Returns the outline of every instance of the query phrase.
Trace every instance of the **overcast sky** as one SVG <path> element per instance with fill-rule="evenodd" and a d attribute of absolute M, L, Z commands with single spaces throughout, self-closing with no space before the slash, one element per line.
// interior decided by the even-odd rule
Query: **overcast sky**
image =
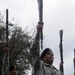
<path fill-rule="evenodd" d="M 55 58 L 54 64 L 58 69 L 59 67 L 60 60 L 59 47 L 59 41 L 60 43 L 59 34 L 59 30 L 63 29 L 63 46 L 64 62 L 64 71 L 65 75 L 73 75 L 74 68 L 73 65 L 74 50 L 75 46 L 75 0 L 43 0 L 43 15 L 44 27 L 43 32 L 44 30 L 44 48 L 49 47 L 53 50 Z M 0 0 L 0 10 L 5 16 L 6 9 L 9 9 L 9 21 L 13 21 L 13 16 L 14 18 L 14 19 L 19 21 L 20 24 L 23 29 L 27 27 L 28 27 L 30 31 L 31 29 L 36 28 L 36 24 L 37 26 L 39 16 L 38 15 L 38 5 L 37 0 Z"/>

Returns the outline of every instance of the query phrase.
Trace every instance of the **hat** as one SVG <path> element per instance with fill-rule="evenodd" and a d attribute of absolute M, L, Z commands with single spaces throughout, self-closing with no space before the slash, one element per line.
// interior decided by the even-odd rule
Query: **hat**
<path fill-rule="evenodd" d="M 50 51 L 52 50 L 49 48 L 45 48 L 47 49 L 44 49 L 40 56 L 40 57 L 42 61 L 42 57 L 43 59 L 45 55 Z"/>

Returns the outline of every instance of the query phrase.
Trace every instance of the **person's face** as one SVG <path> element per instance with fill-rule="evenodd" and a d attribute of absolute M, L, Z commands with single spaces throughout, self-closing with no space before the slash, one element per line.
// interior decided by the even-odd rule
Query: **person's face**
<path fill-rule="evenodd" d="M 50 51 L 52 50 L 48 51 L 45 55 L 43 59 L 43 62 L 47 63 L 52 65 L 54 59 L 54 55 L 52 51 Z"/>
<path fill-rule="evenodd" d="M 19 71 L 18 72 L 15 66 L 10 73 L 10 75 L 16 75 L 20 72 Z"/>
<path fill-rule="evenodd" d="M 16 70 L 12 71 L 11 70 L 10 75 L 16 75 L 20 72 L 18 71 L 14 71 Z"/>

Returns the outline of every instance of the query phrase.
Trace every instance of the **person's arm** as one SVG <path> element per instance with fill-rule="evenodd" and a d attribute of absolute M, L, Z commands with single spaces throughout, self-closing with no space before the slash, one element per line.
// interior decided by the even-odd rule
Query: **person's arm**
<path fill-rule="evenodd" d="M 63 65 L 62 61 L 61 63 L 60 61 L 59 68 L 61 74 L 59 75 L 64 75 L 61 70 L 61 69 Z"/>
<path fill-rule="evenodd" d="M 44 27 L 43 26 L 43 23 L 39 22 L 37 26 L 37 30 L 34 41 L 33 42 L 32 46 L 30 50 L 30 53 L 31 57 L 30 55 L 31 61 L 32 66 L 33 66 L 39 57 L 40 53 L 40 28 Z"/>
<path fill-rule="evenodd" d="M 37 60 L 39 56 L 39 42 L 38 33 L 36 33 L 35 39 L 34 39 L 32 47 L 30 50 L 30 55 L 32 67 L 34 64 L 36 60 L 37 62 Z"/>

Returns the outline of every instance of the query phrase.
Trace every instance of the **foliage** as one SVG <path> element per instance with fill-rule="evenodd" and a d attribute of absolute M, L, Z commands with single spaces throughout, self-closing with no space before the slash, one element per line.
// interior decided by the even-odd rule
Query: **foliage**
<path fill-rule="evenodd" d="M 28 35 L 28 32 L 24 33 L 26 32 L 22 31 L 23 30 L 19 27 L 15 27 L 12 32 L 12 33 L 10 37 L 9 44 L 11 48 L 10 53 L 10 66 L 12 63 L 16 64 L 21 72 L 25 72 L 23 71 L 29 69 L 29 52 L 30 54 L 29 50 L 30 46 L 30 41 L 29 41 L 31 37 Z M 23 73 L 19 74 L 21 75 Z"/>
<path fill-rule="evenodd" d="M 2 61 L 4 53 L 3 48 L 4 50 L 5 42 L 5 28 L 4 27 L 0 25 L 0 67 L 1 65 L 0 71 L 0 75 L 1 75 L 2 67 Z"/>
<path fill-rule="evenodd" d="M 17 66 L 19 71 L 20 71 L 20 75 L 26 74 L 26 70 L 30 69 L 29 63 L 30 65 L 30 59 L 29 61 L 30 54 L 29 56 L 30 52 L 29 50 L 30 48 L 30 41 L 31 37 L 29 36 L 28 31 L 25 30 L 24 32 L 21 27 L 15 26 L 10 30 L 9 28 L 10 32 L 9 39 L 9 45 L 10 49 L 9 56 L 10 65 L 16 65 Z M 6 32 L 5 26 L 1 26 L 0 24 L 0 66 L 2 67 L 2 60 L 4 55 L 4 51 L 3 50 L 6 42 L 5 39 L 6 41 L 6 37 L 5 30 Z M 2 68 L 0 68 L 0 74 L 2 70 L 1 71 Z"/>

